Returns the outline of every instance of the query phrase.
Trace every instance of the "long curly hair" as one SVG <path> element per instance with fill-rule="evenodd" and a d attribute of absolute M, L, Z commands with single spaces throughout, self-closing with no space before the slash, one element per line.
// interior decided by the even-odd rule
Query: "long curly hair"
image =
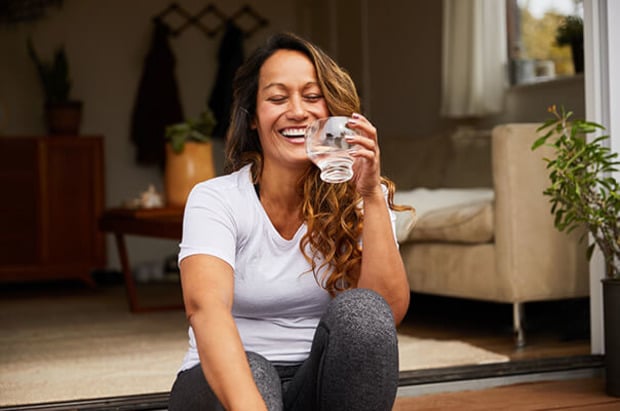
<path fill-rule="evenodd" d="M 362 253 L 360 242 L 363 220 L 360 196 L 351 182 L 336 184 L 325 183 L 319 178 L 320 170 L 311 163 L 297 185 L 303 200 L 301 212 L 308 229 L 300 244 L 301 251 L 310 264 L 317 282 L 331 294 L 355 287 L 359 279 Z M 353 81 L 347 72 L 336 64 L 324 51 L 306 40 L 290 33 L 280 33 L 269 38 L 264 46 L 257 49 L 237 71 L 233 85 L 233 104 L 231 110 L 231 122 L 227 133 L 226 156 L 226 172 L 237 171 L 247 164 L 251 164 L 253 183 L 259 183 L 263 162 L 263 152 L 256 130 L 250 126 L 255 118 L 260 69 L 268 58 L 281 49 L 298 51 L 306 55 L 315 67 L 318 83 L 326 102 L 329 113 L 334 116 L 349 116 L 355 112 L 360 112 L 360 100 Z M 398 211 L 404 207 L 393 205 L 394 183 L 382 176 L 381 180 L 388 190 L 388 205 Z M 319 278 L 320 271 L 327 273 Z"/>

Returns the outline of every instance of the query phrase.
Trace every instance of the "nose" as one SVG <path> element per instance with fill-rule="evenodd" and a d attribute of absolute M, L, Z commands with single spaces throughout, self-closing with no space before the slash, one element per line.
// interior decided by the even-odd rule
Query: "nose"
<path fill-rule="evenodd" d="M 303 99 L 299 96 L 295 96 L 290 98 L 289 102 L 288 115 L 291 119 L 300 120 L 304 120 L 307 116 L 307 111 Z"/>

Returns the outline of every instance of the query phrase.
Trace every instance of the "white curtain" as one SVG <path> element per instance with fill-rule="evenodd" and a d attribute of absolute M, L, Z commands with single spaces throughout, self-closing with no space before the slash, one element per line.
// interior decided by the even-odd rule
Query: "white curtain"
<path fill-rule="evenodd" d="M 507 83 L 507 52 L 506 15 L 505 0 L 443 0 L 444 13 L 443 18 L 442 88 L 441 114 L 448 117 L 478 117 L 501 112 Z"/>

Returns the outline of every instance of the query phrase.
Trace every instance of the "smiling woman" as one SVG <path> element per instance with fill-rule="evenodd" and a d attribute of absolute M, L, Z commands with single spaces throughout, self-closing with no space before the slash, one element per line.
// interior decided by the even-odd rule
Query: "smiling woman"
<path fill-rule="evenodd" d="M 291 33 L 275 34 L 253 53 L 236 74 L 227 153 L 231 173 L 197 185 L 190 194 L 184 216 L 184 228 L 179 255 L 184 301 L 190 324 L 190 346 L 173 387 L 169 405 L 170 410 L 218 409 L 289 410 L 335 409 L 388 410 L 393 406 L 398 380 L 398 351 L 395 325 L 405 316 L 410 293 L 394 233 L 393 183 L 380 176 L 377 131 L 359 112 L 359 101 L 355 87 L 346 73 L 317 46 Z M 354 154 L 354 178 L 346 183 L 331 184 L 319 179 L 320 170 L 309 161 L 301 133 L 314 121 L 332 114 L 352 116 L 347 125 L 356 133 L 349 139 L 359 147 Z"/>

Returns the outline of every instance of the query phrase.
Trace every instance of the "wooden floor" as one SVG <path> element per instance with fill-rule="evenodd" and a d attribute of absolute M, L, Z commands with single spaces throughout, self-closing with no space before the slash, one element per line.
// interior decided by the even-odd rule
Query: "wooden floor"
<path fill-rule="evenodd" d="M 583 299 L 525 304 L 526 332 L 526 346 L 519 349 L 515 347 L 512 328 L 512 305 L 417 294 L 413 294 L 407 315 L 399 327 L 399 332 L 421 338 L 432 338 L 442 340 L 461 340 L 491 351 L 509 356 L 513 360 L 590 355 L 589 300 Z"/>
<path fill-rule="evenodd" d="M 506 411 L 545 410 L 563 410 L 616 411 L 620 410 L 620 398 L 606 396 L 603 379 L 598 378 L 584 379 L 527 383 L 513 385 L 480 390 L 426 395 L 415 397 L 398 398 L 392 411 L 457 411 L 502 410 Z"/>

